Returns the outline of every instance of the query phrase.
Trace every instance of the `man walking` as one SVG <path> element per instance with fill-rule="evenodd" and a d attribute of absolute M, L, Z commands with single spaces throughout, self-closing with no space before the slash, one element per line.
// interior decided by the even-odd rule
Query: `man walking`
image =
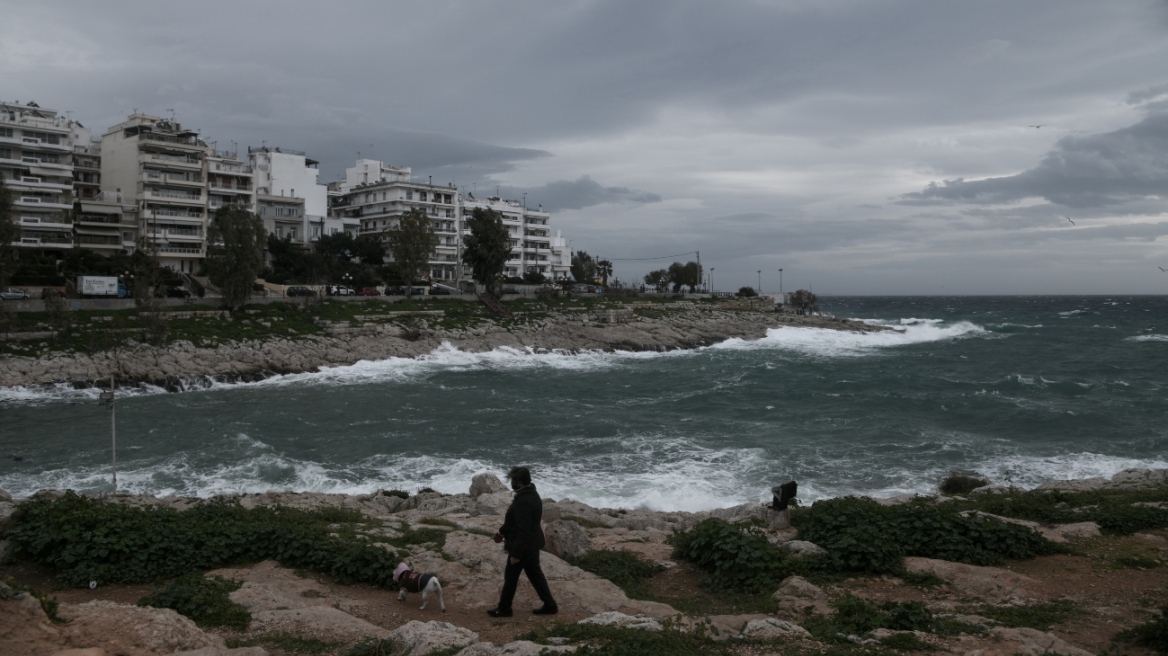
<path fill-rule="evenodd" d="M 504 583 L 497 607 L 486 612 L 493 617 L 512 617 L 512 602 L 517 589 L 520 572 L 524 572 L 544 605 L 531 612 L 540 615 L 554 615 L 559 611 L 540 565 L 540 551 L 545 545 L 545 538 L 540 524 L 542 517 L 542 501 L 531 479 L 530 471 L 525 467 L 513 467 L 507 475 L 515 494 L 512 502 L 506 513 L 503 527 L 494 535 L 495 542 L 503 542 L 508 558 L 504 573 Z"/>

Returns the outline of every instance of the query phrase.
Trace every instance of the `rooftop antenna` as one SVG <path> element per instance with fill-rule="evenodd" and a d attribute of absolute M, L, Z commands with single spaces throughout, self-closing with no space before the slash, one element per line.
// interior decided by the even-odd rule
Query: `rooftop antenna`
<path fill-rule="evenodd" d="M 171 119 L 172 123 L 176 121 L 175 115 L 175 111 L 172 107 L 164 111 L 169 111 L 171 114 Z"/>

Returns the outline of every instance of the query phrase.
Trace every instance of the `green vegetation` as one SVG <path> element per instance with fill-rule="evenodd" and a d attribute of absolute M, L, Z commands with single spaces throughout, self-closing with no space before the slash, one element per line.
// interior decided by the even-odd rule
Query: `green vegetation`
<path fill-rule="evenodd" d="M 1138 490 L 1101 490 L 1085 492 L 1047 491 L 1013 491 L 1002 494 L 976 495 L 967 500 L 946 502 L 942 507 L 960 510 L 974 510 L 1002 516 L 1053 524 L 1095 521 L 1104 533 L 1122 535 L 1168 527 L 1168 508 L 1133 504 L 1142 503 L 1168 502 L 1168 485 L 1154 488 Z"/>
<path fill-rule="evenodd" d="M 794 561 L 782 550 L 770 543 L 760 528 L 732 523 L 712 518 L 703 521 L 690 530 L 671 536 L 669 540 L 674 549 L 672 556 L 692 562 L 708 572 L 703 584 L 713 588 L 756 594 L 774 590 L 778 582 L 794 571 Z"/>
<path fill-rule="evenodd" d="M 138 600 L 137 605 L 172 609 L 189 618 L 201 627 L 225 627 L 241 631 L 247 630 L 252 617 L 245 607 L 230 600 L 229 594 L 242 586 L 241 582 L 217 576 L 209 579 L 198 573 L 191 573 L 180 577 L 154 590 L 152 594 Z"/>
<path fill-rule="evenodd" d="M 471 268 L 473 279 L 485 287 L 490 294 L 496 298 L 501 298 L 502 285 L 506 262 L 511 256 L 510 236 L 502 221 L 502 215 L 493 210 L 476 207 L 466 225 L 470 228 L 471 234 L 464 238 L 464 249 L 462 255 L 462 262 Z"/>
<path fill-rule="evenodd" d="M 623 590 L 632 599 L 644 599 L 649 595 L 644 585 L 645 580 L 664 570 L 662 566 L 647 562 L 635 554 L 627 551 L 594 550 L 577 559 L 570 559 L 570 563 L 584 570 L 611 581 Z"/>
<path fill-rule="evenodd" d="M 17 267 L 16 247 L 12 244 L 18 240 L 20 231 L 12 217 L 12 200 L 11 193 L 6 185 L 0 179 L 0 289 L 6 288 Z"/>
<path fill-rule="evenodd" d="M 286 633 L 267 633 L 252 638 L 242 639 L 226 639 L 228 649 L 257 646 L 275 649 L 289 653 L 317 655 L 334 653 L 341 647 L 343 643 L 312 638 L 305 638 Z M 387 656 L 390 652 L 382 652 Z"/>
<path fill-rule="evenodd" d="M 433 223 L 423 210 L 415 208 L 402 214 L 394 225 L 387 233 L 388 250 L 392 253 L 395 264 L 402 275 L 404 284 L 412 284 L 424 271 L 439 241 Z"/>
<path fill-rule="evenodd" d="M 273 559 L 287 567 L 309 569 L 323 573 L 342 583 L 360 582 L 393 588 L 392 569 L 406 556 L 354 537 L 372 523 L 356 511 L 343 509 L 300 510 L 262 507 L 247 510 L 233 500 L 216 499 L 182 512 L 166 508 L 124 506 L 83 497 L 70 492 L 57 499 L 32 499 L 18 507 L 2 536 L 11 542 L 10 557 L 15 560 L 25 559 L 55 568 L 59 579 L 64 585 L 83 586 L 93 579 L 103 583 L 145 583 L 224 566 Z M 415 539 L 437 537 L 423 534 L 438 529 L 423 529 L 414 533 Z"/>
<path fill-rule="evenodd" d="M 260 217 L 241 207 L 225 206 L 217 210 L 207 230 L 207 254 L 205 264 L 209 279 L 222 292 L 224 305 L 234 308 L 243 304 L 251 294 L 255 281 L 264 267 L 264 248 L 266 232 Z"/>
<path fill-rule="evenodd" d="M 1168 655 L 1168 605 L 1160 607 L 1160 616 L 1148 622 L 1124 631 L 1117 635 L 1117 639 L 1149 648 L 1162 655 Z"/>
<path fill-rule="evenodd" d="M 371 638 L 359 642 L 343 654 L 346 656 L 391 656 L 394 652 L 394 642 L 388 639 L 375 639 Z"/>
<path fill-rule="evenodd" d="M 962 611 L 991 619 L 1007 627 L 1027 627 L 1045 631 L 1056 625 L 1067 621 L 1079 615 L 1081 611 L 1074 603 L 1068 600 L 1054 600 L 1056 601 L 1020 606 L 1004 606 L 982 605 L 964 608 Z"/>
<path fill-rule="evenodd" d="M 37 599 L 42 609 L 52 622 L 64 622 L 58 615 L 59 603 L 55 597 L 50 597 L 45 593 L 24 584 L 18 582 L 10 576 L 0 583 L 0 600 L 17 598 L 23 594 L 28 594 Z"/>

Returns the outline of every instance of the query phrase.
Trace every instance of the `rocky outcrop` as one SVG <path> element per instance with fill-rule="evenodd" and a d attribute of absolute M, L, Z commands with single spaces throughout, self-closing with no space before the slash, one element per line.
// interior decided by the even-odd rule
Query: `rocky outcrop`
<path fill-rule="evenodd" d="M 109 646 L 111 637 L 118 648 L 156 654 L 171 654 L 177 651 L 188 651 L 206 648 L 227 649 L 222 637 L 207 633 L 200 629 L 189 619 L 172 610 L 137 606 L 109 601 L 91 601 L 83 604 L 67 604 L 62 606 L 59 614 L 69 622 L 68 631 L 75 635 L 104 636 L 103 642 Z"/>
<path fill-rule="evenodd" d="M 498 477 L 493 474 L 485 473 L 474 475 L 469 490 L 469 495 L 473 498 L 478 498 L 481 494 L 500 493 L 507 493 L 508 489 Z"/>
<path fill-rule="evenodd" d="M 993 601 L 1027 598 L 1032 595 L 1026 588 L 1036 586 L 1036 581 L 1024 575 L 1000 568 L 977 566 L 935 559 L 916 557 L 906 557 L 904 561 L 906 571 L 916 574 L 931 574 L 945 580 L 957 593 L 976 596 Z"/>
<path fill-rule="evenodd" d="M 438 651 L 467 646 L 478 642 L 478 633 L 444 622 L 433 621 L 425 622 L 412 620 L 390 632 L 386 637 L 400 653 L 407 653 L 413 656 L 422 656 Z"/>
<path fill-rule="evenodd" d="M 826 593 L 820 588 L 804 578 L 797 575 L 792 575 L 783 580 L 773 597 L 779 603 L 779 615 L 794 619 L 801 619 L 811 615 L 828 615 L 831 611 Z"/>
<path fill-rule="evenodd" d="M 609 611 L 591 616 L 577 622 L 579 624 L 590 624 L 623 628 L 653 631 L 663 631 L 663 624 L 657 619 L 640 615 L 631 616 L 617 611 Z"/>
<path fill-rule="evenodd" d="M 1048 481 L 1038 486 L 1036 490 L 1055 490 L 1077 492 L 1104 490 L 1130 490 L 1150 488 L 1168 484 L 1168 468 L 1160 469 L 1151 469 L 1129 468 L 1114 474 L 1110 479 L 1102 478 L 1095 478 Z"/>
<path fill-rule="evenodd" d="M 1075 647 L 1053 634 L 1030 628 L 999 628 L 990 629 L 990 634 L 1000 642 L 992 647 L 968 652 L 965 656 L 1011 656 L 1021 654 L 1025 656 L 1043 656 L 1047 655 L 1070 656 L 1092 656 L 1091 652 Z"/>
<path fill-rule="evenodd" d="M 412 358 L 430 353 L 446 344 L 467 352 L 483 352 L 505 347 L 530 351 L 665 351 L 709 345 L 731 338 L 757 339 L 765 336 L 767 329 L 792 325 L 864 332 L 880 331 L 888 328 L 828 317 L 807 317 L 769 312 L 731 311 L 704 307 L 666 311 L 661 318 L 640 317 L 628 323 L 601 324 L 587 315 L 562 312 L 523 326 L 503 327 L 486 318 L 479 325 L 464 329 L 431 328 L 423 321 L 417 335 L 403 336 L 397 325 L 390 323 L 370 324 L 367 330 L 324 336 L 243 341 L 207 348 L 180 340 L 159 348 L 141 343 L 91 355 L 77 352 L 55 353 L 39 357 L 15 356 L 6 359 L 0 374 L 0 386 L 51 384 L 57 381 L 93 381 L 115 375 L 123 384 L 145 382 L 174 391 L 215 382 L 259 380 L 276 374 L 296 373 L 353 364 L 361 360 L 382 360 L 395 357 Z"/>
<path fill-rule="evenodd" d="M 743 638 L 762 640 L 768 640 L 780 638 L 811 638 L 811 634 L 805 629 L 797 624 L 775 618 L 766 618 L 749 621 L 740 634 Z"/>
<path fill-rule="evenodd" d="M 544 529 L 546 540 L 546 550 L 551 553 L 563 559 L 569 560 L 582 557 L 594 548 L 591 538 L 577 522 L 569 520 L 557 520 L 547 524 Z"/>

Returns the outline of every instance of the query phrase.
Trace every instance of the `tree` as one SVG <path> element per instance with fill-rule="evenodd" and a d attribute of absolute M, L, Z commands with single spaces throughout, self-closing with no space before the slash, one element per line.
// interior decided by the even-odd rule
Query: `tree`
<path fill-rule="evenodd" d="M 701 283 L 702 273 L 701 267 L 695 262 L 691 261 L 683 265 L 677 262 L 672 263 L 667 271 L 668 277 L 668 281 L 672 284 L 674 293 L 679 292 L 682 286 L 689 286 L 691 294 Z"/>
<path fill-rule="evenodd" d="M 387 233 L 388 249 L 402 274 L 410 279 L 406 282 L 411 284 L 420 272 L 426 269 L 432 255 L 438 244 L 438 239 L 431 221 L 424 211 L 415 209 L 404 213 Z"/>
<path fill-rule="evenodd" d="M 790 300 L 792 305 L 798 309 L 800 314 L 808 314 L 814 311 L 818 310 L 817 301 L 817 296 L 808 290 L 800 289 L 793 293 Z"/>
<path fill-rule="evenodd" d="M 243 208 L 232 206 L 224 206 L 217 210 L 207 233 L 208 252 L 205 263 L 209 279 L 222 292 L 224 304 L 232 308 L 240 307 L 249 297 L 258 276 L 263 269 L 263 249 L 265 242 L 265 229 L 259 217 Z"/>
<path fill-rule="evenodd" d="M 53 329 L 57 342 L 64 342 L 67 337 L 73 322 L 73 311 L 62 295 L 58 294 L 50 294 L 44 298 L 44 305 L 49 325 Z"/>
<path fill-rule="evenodd" d="M 668 286 L 669 282 L 669 272 L 666 268 L 652 271 L 644 276 L 644 283 L 654 288 L 659 292 L 663 292 Z"/>
<path fill-rule="evenodd" d="M 754 288 L 747 286 L 743 286 L 738 291 L 738 296 L 745 298 L 752 298 L 758 296 L 757 292 Z"/>
<path fill-rule="evenodd" d="M 613 275 L 613 266 L 611 261 L 607 260 L 598 260 L 596 263 L 596 273 L 602 280 L 602 284 L 606 286 L 608 285 L 608 279 Z"/>
<path fill-rule="evenodd" d="M 19 229 L 12 219 L 11 211 L 12 203 L 10 193 L 0 176 L 0 288 L 6 287 L 17 267 L 16 248 L 12 245 L 19 237 Z"/>
<path fill-rule="evenodd" d="M 580 251 L 573 254 L 571 262 L 571 272 L 576 283 L 589 284 L 594 283 L 597 276 L 597 264 L 594 258 L 585 251 Z"/>
<path fill-rule="evenodd" d="M 501 296 L 503 276 L 507 260 L 511 259 L 511 240 L 509 232 L 503 223 L 501 214 L 491 209 L 475 208 L 467 224 L 471 231 L 471 235 L 465 238 L 462 261 L 472 269 L 473 280 L 486 287 L 488 293 L 497 298 Z"/>

